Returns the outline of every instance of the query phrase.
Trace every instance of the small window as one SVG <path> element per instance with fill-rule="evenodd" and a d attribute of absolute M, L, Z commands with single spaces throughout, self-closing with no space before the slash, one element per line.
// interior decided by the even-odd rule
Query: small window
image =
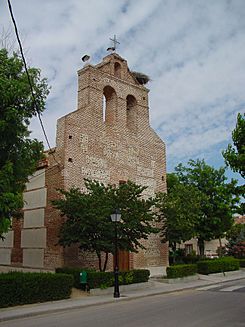
<path fill-rule="evenodd" d="M 106 86 L 103 91 L 102 108 L 102 112 L 103 120 L 106 124 L 110 124 L 114 123 L 116 118 L 117 102 L 117 96 L 115 90 L 110 86 Z"/>
<path fill-rule="evenodd" d="M 132 130 L 134 131 L 136 130 L 137 122 L 137 102 L 134 96 L 130 95 L 128 95 L 126 99 L 127 103 L 126 102 L 127 108 L 127 127 Z"/>
<path fill-rule="evenodd" d="M 102 112 L 103 118 L 103 122 L 105 122 L 106 118 L 106 98 L 104 94 L 103 95 L 103 99 L 102 102 L 103 100 L 102 107 Z"/>

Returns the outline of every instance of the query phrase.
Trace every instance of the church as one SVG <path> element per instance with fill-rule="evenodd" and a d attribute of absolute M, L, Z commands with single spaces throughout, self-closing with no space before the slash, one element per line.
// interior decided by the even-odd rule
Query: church
<path fill-rule="evenodd" d="M 80 251 L 76 246 L 64 248 L 58 244 L 58 238 L 59 230 L 63 220 L 58 210 L 52 207 L 51 201 L 58 198 L 57 188 L 68 190 L 72 187 L 77 187 L 85 191 L 84 178 L 96 180 L 105 184 L 118 184 L 129 180 L 148 187 L 144 192 L 144 196 L 149 197 L 160 191 L 166 192 L 166 165 L 165 144 L 150 126 L 148 98 L 149 89 L 146 88 L 141 76 L 128 68 L 127 61 L 117 54 L 114 48 L 110 48 L 111 53 L 95 66 L 85 62 L 84 67 L 78 71 L 78 86 L 77 109 L 57 120 L 56 147 L 47 152 L 46 159 L 41 162 L 37 170 L 27 183 L 24 198 L 23 219 L 13 219 L 12 228 L 7 235 L 5 241 L 0 243 L 0 266 L 7 268 L 15 267 L 19 269 L 53 270 L 57 267 L 68 266 L 98 268 L 97 260 L 93 254 Z M 137 253 L 130 253 L 122 250 L 119 254 L 119 269 L 125 269 L 148 268 L 152 275 L 163 275 L 168 262 L 168 245 L 161 243 L 159 235 L 150 235 L 148 240 L 144 240 L 145 250 L 141 250 Z M 113 261 L 110 257 L 109 266 L 112 270 Z"/>

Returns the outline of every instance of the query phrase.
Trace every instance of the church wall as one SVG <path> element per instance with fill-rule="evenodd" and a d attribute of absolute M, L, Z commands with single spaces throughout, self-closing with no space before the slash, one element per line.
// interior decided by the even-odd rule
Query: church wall
<path fill-rule="evenodd" d="M 52 201 L 60 197 L 57 189 L 64 189 L 64 176 L 65 172 L 62 162 L 63 152 L 56 149 L 53 155 L 50 153 L 48 157 L 49 165 L 46 169 L 45 176 L 46 179 L 47 197 L 48 200 L 45 209 L 45 224 L 47 231 L 47 240 L 46 247 L 44 250 L 44 267 L 48 269 L 52 269 L 63 266 L 64 262 L 63 247 L 58 244 L 59 238 L 59 230 L 64 218 L 60 216 L 60 212 L 52 206 Z M 57 161 L 59 164 L 58 166 Z"/>
<path fill-rule="evenodd" d="M 148 90 L 144 87 L 117 78 L 107 74 L 110 70 L 106 64 L 107 70 L 100 70 L 88 65 L 84 70 L 79 71 L 78 110 L 67 115 L 64 120 L 63 133 L 59 137 L 64 139 L 57 142 L 66 145 L 64 152 L 64 167 L 65 173 L 64 180 L 65 190 L 73 186 L 84 190 L 83 177 L 97 180 L 106 184 L 118 184 L 120 180 L 132 180 L 139 184 L 148 186 L 144 196 L 154 196 L 156 191 L 166 191 L 166 170 L 165 145 L 150 127 L 149 123 Z M 147 250 L 142 251 L 138 254 L 133 254 L 133 267 L 162 266 L 167 265 L 167 246 L 161 243 L 158 235 L 151 235 L 145 243 Z M 117 100 L 113 107 L 115 115 L 113 123 L 103 120 L 103 111 L 102 107 L 103 91 L 108 86 L 115 90 Z M 136 111 L 136 128 L 132 130 L 127 125 L 127 97 L 130 93 L 137 100 Z M 83 264 L 86 260 L 84 255 L 77 253 L 78 263 L 82 257 Z M 70 257 L 71 262 L 76 265 L 76 256 L 74 252 Z M 88 261 L 92 261 L 91 256 Z"/>
<path fill-rule="evenodd" d="M 106 184 L 119 184 L 119 181 L 131 180 L 137 183 L 148 187 L 144 192 L 145 197 L 153 196 L 158 191 L 166 192 L 166 168 L 165 145 L 151 128 L 149 122 L 148 89 L 138 84 L 128 71 L 127 62 L 116 55 L 111 55 L 106 57 L 102 63 L 94 67 L 89 65 L 78 72 L 78 99 L 77 110 L 59 119 L 57 125 L 56 147 L 53 153 L 47 154 L 47 166 L 37 171 L 27 185 L 25 195 L 24 218 L 13 221 L 13 234 L 12 239 L 5 247 L 0 245 L 0 264 L 11 264 L 20 267 L 29 267 L 45 269 L 52 269 L 66 265 L 98 268 L 98 258 L 92 254 L 79 251 L 76 246 L 64 249 L 58 243 L 59 230 L 64 218 L 60 216 L 60 212 L 52 207 L 52 201 L 60 196 L 56 189 L 63 189 L 68 190 L 72 187 L 77 187 L 84 191 L 84 178 L 94 179 Z M 159 235 L 150 235 L 149 239 L 142 241 L 146 249 L 129 255 L 129 268 L 147 268 L 152 267 L 153 271 L 158 271 L 168 264 L 168 247 L 160 242 Z M 109 109 L 109 114 L 103 118 L 103 93 Z M 113 258 L 110 254 L 108 264 L 109 268 L 113 269 Z"/>
<path fill-rule="evenodd" d="M 4 235 L 5 239 L 4 240 L 0 240 L 0 264 L 7 265 L 11 264 L 11 254 L 14 243 L 13 240 L 13 231 L 10 231 Z"/>

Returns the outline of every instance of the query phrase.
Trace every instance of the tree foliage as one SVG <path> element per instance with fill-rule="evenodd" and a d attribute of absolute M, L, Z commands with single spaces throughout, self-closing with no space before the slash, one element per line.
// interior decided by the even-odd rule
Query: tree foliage
<path fill-rule="evenodd" d="M 184 185 L 196 187 L 204 196 L 204 199 L 201 203 L 201 213 L 195 226 L 195 234 L 198 239 L 198 243 L 200 251 L 200 254 L 204 255 L 204 241 L 208 241 L 214 239 L 222 237 L 226 231 L 230 229 L 233 223 L 233 215 L 239 202 L 239 197 L 234 194 L 237 181 L 232 179 L 230 183 L 226 183 L 227 179 L 225 175 L 225 168 L 216 169 L 206 164 L 204 160 L 190 160 L 185 168 L 181 163 L 175 169 L 176 173 L 180 181 Z"/>
<path fill-rule="evenodd" d="M 233 147 L 230 143 L 227 148 L 223 153 L 223 156 L 227 165 L 235 172 L 239 173 L 245 179 L 245 114 L 238 113 L 237 120 L 236 128 L 235 128 L 232 133 Z M 236 187 L 236 193 L 239 195 L 244 197 L 245 193 L 245 184 Z M 245 213 L 245 203 L 242 202 L 238 211 L 241 215 Z"/>
<path fill-rule="evenodd" d="M 236 243 L 241 241 L 245 241 L 245 224 L 236 224 L 236 222 L 226 234 L 226 237 L 229 242 L 231 242 Z"/>
<path fill-rule="evenodd" d="M 159 193 L 156 198 L 156 205 L 158 209 L 158 213 L 159 217 L 162 222 L 162 238 L 163 242 L 169 241 L 169 244 L 173 251 L 176 251 L 176 244 L 186 241 L 195 236 L 195 226 L 201 213 L 201 201 L 203 201 L 203 194 L 195 187 L 191 185 L 185 185 L 180 182 L 178 176 L 172 173 L 167 175 L 167 193 Z"/>
<path fill-rule="evenodd" d="M 9 56 L 6 49 L 1 49 L 0 52 L 0 236 L 7 231 L 10 224 L 10 217 L 23 206 L 22 194 L 28 177 L 35 170 L 37 162 L 42 158 L 43 149 L 43 145 L 35 139 L 33 140 L 29 139 L 30 134 L 28 127 L 31 118 L 36 115 L 37 111 L 32 98 L 30 87 L 27 76 L 24 70 L 23 62 L 16 54 Z M 48 95 L 48 90 L 45 78 L 41 79 L 39 70 L 34 68 L 29 68 L 29 74 L 35 95 L 37 107 L 40 114 L 44 109 L 46 96 Z"/>
<path fill-rule="evenodd" d="M 245 224 L 234 224 L 230 230 L 226 233 L 226 237 L 228 241 L 228 243 L 226 246 L 228 255 L 230 255 L 240 259 L 241 258 L 245 258 Z"/>
<path fill-rule="evenodd" d="M 85 180 L 85 185 L 87 189 L 88 193 L 83 193 L 78 189 L 71 188 L 69 191 L 59 190 L 64 197 L 53 202 L 54 206 L 59 209 L 66 218 L 61 228 L 59 243 L 64 246 L 69 246 L 76 243 L 82 250 L 96 253 L 99 260 L 99 269 L 105 271 L 109 253 L 114 253 L 115 231 L 115 226 L 110 217 L 115 208 L 120 208 L 121 214 L 121 222 L 117 223 L 118 245 L 119 249 L 133 252 L 137 252 L 139 248 L 144 248 L 141 241 L 143 239 L 147 239 L 150 233 L 154 233 L 159 230 L 152 226 L 155 217 L 154 213 L 151 209 L 154 203 L 153 199 L 142 199 L 142 193 L 146 188 L 129 181 L 116 187 L 110 185 L 106 186 L 96 181 Z M 107 255 L 103 266 L 102 264 L 102 253 Z"/>
<path fill-rule="evenodd" d="M 226 162 L 234 172 L 236 172 L 240 173 L 243 178 L 245 178 L 245 114 L 241 115 L 243 114 L 238 113 L 237 120 L 236 128 L 235 128 L 232 133 L 233 147 L 230 143 L 227 148 L 223 153 Z"/>

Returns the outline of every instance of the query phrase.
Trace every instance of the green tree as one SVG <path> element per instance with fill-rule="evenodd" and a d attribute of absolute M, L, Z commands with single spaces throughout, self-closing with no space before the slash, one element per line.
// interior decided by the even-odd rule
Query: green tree
<path fill-rule="evenodd" d="M 41 113 L 44 109 L 46 96 L 48 95 L 48 90 L 45 78 L 41 79 L 39 70 L 34 68 L 29 68 L 28 70 L 35 95 L 37 108 L 34 105 L 27 76 L 24 70 L 23 62 L 16 54 L 9 56 L 6 49 L 0 49 L 0 237 L 5 232 L 7 232 L 10 225 L 10 219 L 23 205 L 22 195 L 28 176 L 34 172 L 38 161 L 42 158 L 43 149 L 43 145 L 35 139 L 33 140 L 29 139 L 30 134 L 28 127 L 31 118 L 36 115 L 37 110 Z"/>
<path fill-rule="evenodd" d="M 235 172 L 239 173 L 245 179 L 245 114 L 238 113 L 236 127 L 232 133 L 232 138 L 234 146 L 229 144 L 226 150 L 222 152 L 224 158 L 227 165 Z M 245 184 L 236 187 L 236 193 L 239 195 L 244 197 L 245 191 Z M 245 214 L 245 203 L 243 202 L 238 210 L 239 214 Z"/>
<path fill-rule="evenodd" d="M 162 241 L 164 242 L 168 241 L 173 253 L 175 253 L 177 244 L 188 240 L 195 236 L 195 230 L 194 228 L 201 213 L 201 203 L 204 199 L 203 194 L 195 187 L 191 185 L 185 185 L 180 182 L 178 176 L 172 173 L 167 175 L 167 193 L 158 193 L 156 199 L 156 206 L 158 209 L 158 213 L 160 220 L 162 223 Z"/>
<path fill-rule="evenodd" d="M 230 183 L 226 183 L 225 168 L 216 169 L 206 164 L 204 160 L 189 160 L 187 168 L 180 163 L 175 169 L 176 173 L 183 185 L 193 186 L 203 193 L 205 200 L 201 202 L 201 213 L 195 226 L 195 234 L 198 239 L 198 244 L 201 255 L 204 255 L 204 241 L 220 238 L 225 235 L 223 234 L 230 229 L 233 223 L 233 215 L 239 202 L 239 197 L 234 194 L 237 181 L 232 179 Z"/>
<path fill-rule="evenodd" d="M 228 244 L 226 246 L 227 252 L 228 254 L 237 258 L 244 258 L 245 256 L 245 224 L 237 224 L 235 223 L 232 227 L 226 234 L 226 239 L 228 240 Z"/>
<path fill-rule="evenodd" d="M 236 224 L 236 222 L 226 234 L 226 237 L 228 241 L 233 243 L 233 244 L 237 243 L 241 241 L 245 241 L 245 224 Z"/>
<path fill-rule="evenodd" d="M 64 197 L 53 202 L 54 206 L 60 210 L 62 215 L 66 217 L 60 231 L 60 236 L 59 243 L 64 246 L 69 246 L 73 244 L 77 244 L 81 250 L 93 252 L 97 255 L 99 264 L 100 271 L 105 271 L 109 253 L 114 253 L 114 242 L 115 238 L 114 227 L 110 217 L 115 208 L 120 208 L 121 214 L 121 222 L 117 224 L 118 236 L 118 249 L 137 252 L 139 248 L 144 248 L 141 241 L 143 239 L 147 239 L 150 233 L 154 233 L 159 230 L 152 225 L 155 215 L 151 209 L 154 204 L 153 199 L 142 199 L 142 193 L 146 188 L 129 181 L 116 187 L 110 185 L 106 186 L 104 184 L 94 181 L 85 180 L 85 185 L 87 189 L 88 193 L 83 193 L 78 189 L 73 188 L 69 191 L 59 190 Z M 102 264 L 102 253 L 105 253 L 105 259 L 104 264 Z"/>
<path fill-rule="evenodd" d="M 233 147 L 230 143 L 225 151 L 223 151 L 223 155 L 225 159 L 226 164 L 229 165 L 232 170 L 241 174 L 242 177 L 245 178 L 245 114 L 241 115 L 243 114 L 238 113 L 237 120 L 236 128 L 233 130 L 232 134 L 232 138 L 234 146 Z"/>

